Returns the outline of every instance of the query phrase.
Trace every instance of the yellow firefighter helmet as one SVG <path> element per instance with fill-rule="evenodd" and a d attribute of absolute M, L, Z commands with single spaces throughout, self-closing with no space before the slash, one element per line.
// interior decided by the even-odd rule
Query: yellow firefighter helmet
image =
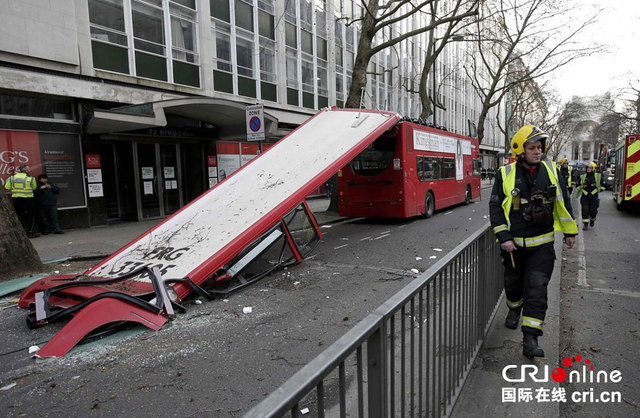
<path fill-rule="evenodd" d="M 526 143 L 540 141 L 542 145 L 542 153 L 546 152 L 549 135 L 540 129 L 532 125 L 525 125 L 519 129 L 517 133 L 511 138 L 511 149 L 514 156 L 519 156 L 524 155 L 524 147 Z"/>
<path fill-rule="evenodd" d="M 563 157 L 559 162 L 560 167 L 561 166 L 564 165 L 567 161 L 567 159 Z"/>

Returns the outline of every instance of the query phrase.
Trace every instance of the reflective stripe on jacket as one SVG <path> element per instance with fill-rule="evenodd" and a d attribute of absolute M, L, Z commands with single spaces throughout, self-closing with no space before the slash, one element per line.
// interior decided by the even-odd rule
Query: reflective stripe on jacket
<path fill-rule="evenodd" d="M 33 192 L 36 187 L 36 182 L 35 178 L 30 176 L 25 173 L 16 173 L 7 179 L 7 181 L 5 185 L 5 189 L 10 190 L 12 198 L 33 198 L 34 196 Z"/>
<path fill-rule="evenodd" d="M 562 192 L 556 175 L 557 170 L 553 162 L 551 168 L 546 162 L 542 161 L 541 163 L 547 171 L 550 182 L 556 187 L 556 197 L 554 201 L 553 218 L 554 216 L 554 230 L 562 232 L 566 234 L 574 235 L 578 233 L 577 226 L 564 204 Z M 501 205 L 507 222 L 506 229 L 510 230 L 509 212 L 510 214 L 513 198 L 512 191 L 515 187 L 516 175 L 516 163 L 512 163 L 508 165 L 500 168 L 503 184 L 503 192 L 505 197 Z M 519 246 L 532 247 L 549 243 L 554 241 L 553 231 L 537 236 L 523 238 L 521 237 L 514 237 L 514 243 Z"/>

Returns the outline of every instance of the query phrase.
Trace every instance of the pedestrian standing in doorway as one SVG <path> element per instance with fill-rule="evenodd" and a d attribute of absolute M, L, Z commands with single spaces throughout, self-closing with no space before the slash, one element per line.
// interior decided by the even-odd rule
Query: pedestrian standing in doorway
<path fill-rule="evenodd" d="M 8 178 L 5 184 L 5 189 L 10 192 L 14 203 L 14 207 L 19 219 L 29 238 L 34 238 L 40 235 L 36 231 L 36 210 L 34 196 L 34 191 L 36 187 L 36 179 L 29 175 L 30 169 L 25 164 L 18 167 L 18 172 Z"/>
<path fill-rule="evenodd" d="M 593 227 L 597 216 L 599 205 L 599 197 L 598 193 L 603 189 L 601 185 L 601 173 L 594 172 L 597 166 L 597 163 L 589 163 L 586 168 L 586 172 L 580 176 L 580 181 L 578 187 L 577 192 L 580 197 L 583 227 L 584 231 L 588 230 L 589 226 Z"/>
<path fill-rule="evenodd" d="M 59 193 L 59 189 L 57 185 L 50 183 L 47 174 L 40 174 L 38 177 L 37 187 L 35 190 L 35 195 L 41 217 L 43 224 L 43 234 L 48 234 L 51 232 L 58 234 L 63 234 L 64 232 L 60 228 L 58 219 L 57 196 Z"/>
<path fill-rule="evenodd" d="M 550 136 L 533 125 L 526 125 L 515 134 L 511 141 L 511 149 L 517 161 L 501 168 L 497 174 L 489 203 L 491 225 L 500 244 L 503 263 L 505 268 L 504 283 L 507 303 L 509 311 L 504 323 L 507 328 L 517 329 L 522 312 L 523 354 L 528 357 L 544 357 L 544 351 L 538 346 L 538 337 L 543 335 L 543 325 L 547 308 L 547 286 L 552 274 L 555 260 L 554 241 L 554 230 L 564 232 L 564 241 L 569 249 L 573 246 L 577 229 L 565 185 L 557 179 L 556 165 L 541 160 Z"/>

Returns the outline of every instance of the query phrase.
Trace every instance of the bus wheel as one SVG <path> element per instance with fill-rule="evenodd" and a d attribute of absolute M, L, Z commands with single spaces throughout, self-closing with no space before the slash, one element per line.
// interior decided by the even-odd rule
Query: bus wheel
<path fill-rule="evenodd" d="M 435 208 L 435 199 L 432 193 L 428 191 L 425 197 L 425 215 L 424 213 L 425 218 L 429 218 L 433 215 Z"/>
<path fill-rule="evenodd" d="M 465 202 L 464 200 L 465 205 L 468 205 L 470 202 L 472 197 L 470 185 L 467 185 L 465 195 Z"/>

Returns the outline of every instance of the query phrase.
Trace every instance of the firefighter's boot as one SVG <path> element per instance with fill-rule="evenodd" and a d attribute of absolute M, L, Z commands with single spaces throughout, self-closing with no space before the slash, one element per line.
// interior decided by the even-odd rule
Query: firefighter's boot
<path fill-rule="evenodd" d="M 589 225 L 586 221 L 583 225 L 583 230 L 586 231 L 588 230 L 589 226 Z"/>
<path fill-rule="evenodd" d="M 544 357 L 544 352 L 538 345 L 537 336 L 529 333 L 524 332 L 523 335 L 523 355 L 529 358 L 538 357 Z"/>
<path fill-rule="evenodd" d="M 590 226 L 593 227 L 594 227 L 595 221 L 595 219 L 591 219 L 590 222 Z"/>
<path fill-rule="evenodd" d="M 510 329 L 515 329 L 518 327 L 521 311 L 521 307 L 519 308 L 510 308 L 505 320 L 505 326 Z"/>

